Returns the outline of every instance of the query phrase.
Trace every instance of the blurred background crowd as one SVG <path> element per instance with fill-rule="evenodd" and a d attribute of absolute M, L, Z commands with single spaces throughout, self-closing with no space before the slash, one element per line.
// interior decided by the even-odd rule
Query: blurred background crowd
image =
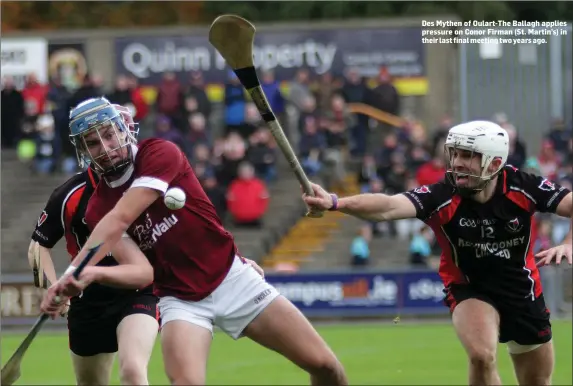
<path fill-rule="evenodd" d="M 232 70 L 228 75 L 219 123 L 212 118 L 213 104 L 208 98 L 201 71 L 187 73 L 188 82 L 180 82 L 173 73 L 165 73 L 159 85 L 155 102 L 149 106 L 145 101 L 136 77 L 125 74 L 117 75 L 114 89 L 103 89 L 100 76 L 87 74 L 79 89 L 69 90 L 55 77 L 47 84 L 40 84 L 34 74 L 29 74 L 23 89 L 18 91 L 9 75 L 4 77 L 2 83 L 2 111 L 11 111 L 2 115 L 2 148 L 17 148 L 34 173 L 73 173 L 78 170 L 75 151 L 68 138 L 67 112 L 85 98 L 104 96 L 112 102 L 128 106 L 141 126 L 139 138 L 158 137 L 174 142 L 187 154 L 199 179 L 222 217 L 229 212 L 236 223 L 246 226 L 259 226 L 269 198 L 267 187 L 277 179 L 276 161 L 280 155 L 273 138 Z M 313 77 L 307 69 L 300 69 L 289 83 L 289 95 L 284 95 L 272 72 L 262 72 L 261 77 L 263 87 L 273 109 L 285 127 L 306 172 L 312 178 L 320 178 L 330 189 L 337 187 L 343 191 L 347 175 L 355 178 L 362 192 L 393 194 L 442 180 L 445 170 L 443 146 L 447 130 L 457 123 L 450 115 L 443 116 L 437 127 L 430 127 L 422 120 L 412 116 L 404 116 L 404 125 L 398 127 L 349 112 L 348 103 L 364 103 L 392 115 L 400 115 L 400 96 L 385 68 L 381 67 L 376 88 L 371 88 L 354 68 L 349 68 L 341 77 L 328 73 Z M 510 164 L 547 177 L 570 188 L 572 183 L 572 128 L 560 119 L 548 122 L 539 153 L 530 152 L 506 113 L 500 112 L 489 118 L 508 130 L 511 140 Z M 369 254 L 367 246 L 371 237 L 387 235 L 410 243 L 411 264 L 426 266 L 437 253 L 432 233 L 415 220 L 405 220 L 392 223 L 364 224 L 352 247 L 353 263 L 365 265 Z M 569 226 L 568 221 L 551 217 L 538 222 L 539 242 L 561 242 Z M 222 128 L 214 133 L 213 126 Z"/>

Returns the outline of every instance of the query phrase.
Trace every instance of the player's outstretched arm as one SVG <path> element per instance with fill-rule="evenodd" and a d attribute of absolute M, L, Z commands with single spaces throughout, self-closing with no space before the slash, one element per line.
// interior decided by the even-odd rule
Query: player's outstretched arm
<path fill-rule="evenodd" d="M 334 208 L 346 214 L 366 220 L 379 222 L 393 220 L 416 217 L 416 208 L 408 198 L 402 194 L 393 195 L 377 194 L 363 194 L 341 198 L 334 202 L 334 197 L 317 184 L 311 183 L 315 196 L 314 198 L 303 194 L 303 199 L 308 206 L 312 208 L 324 211 Z"/>
<path fill-rule="evenodd" d="M 115 207 L 102 218 L 93 230 L 88 240 L 80 252 L 73 261 L 66 273 L 71 273 L 77 267 L 87 254 L 89 248 L 102 242 L 104 243 L 88 265 L 94 265 L 103 259 L 115 246 L 127 229 L 153 202 L 159 198 L 161 193 L 155 189 L 144 187 L 135 187 L 127 190 L 121 199 L 116 203 Z"/>
<path fill-rule="evenodd" d="M 80 276 L 79 280 L 75 280 L 71 275 L 64 280 L 61 284 L 61 293 L 65 296 L 75 296 L 85 289 L 88 285 L 94 282 L 118 288 L 138 289 L 142 288 L 152 283 L 153 279 L 153 269 L 148 260 L 135 243 L 129 237 L 124 237 L 116 244 L 112 250 L 114 258 L 118 261 L 119 265 L 106 267 L 100 266 L 94 266 L 86 267 Z"/>

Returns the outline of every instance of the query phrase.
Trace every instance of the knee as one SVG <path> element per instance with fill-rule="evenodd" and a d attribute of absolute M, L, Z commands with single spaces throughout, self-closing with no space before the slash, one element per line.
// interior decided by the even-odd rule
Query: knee
<path fill-rule="evenodd" d="M 205 385 L 206 383 L 205 378 L 201 378 L 200 376 L 188 374 L 183 374 L 175 377 L 168 376 L 168 377 L 170 381 L 171 385 L 181 385 L 196 386 Z"/>
<path fill-rule="evenodd" d="M 331 379 L 336 378 L 337 375 L 344 374 L 344 368 L 340 362 L 333 353 L 329 352 L 325 352 L 308 358 L 304 367 L 307 372 L 312 375 L 321 378 L 329 378 Z"/>
<path fill-rule="evenodd" d="M 478 348 L 476 349 L 470 350 L 468 354 L 470 363 L 472 367 L 479 369 L 486 369 L 495 366 L 496 362 L 496 351 L 494 347 L 494 349 L 486 348 Z"/>
<path fill-rule="evenodd" d="M 146 363 L 135 358 L 121 360 L 119 364 L 119 369 L 121 381 L 122 385 L 148 385 L 147 374 L 147 368 Z"/>
<path fill-rule="evenodd" d="M 76 378 L 77 386 L 105 385 L 109 385 L 109 376 L 106 372 L 90 371 L 84 371 L 76 374 Z"/>
<path fill-rule="evenodd" d="M 171 385 L 187 385 L 191 386 L 200 385 L 206 385 L 206 377 L 204 373 L 193 371 L 189 369 L 177 369 L 165 367 L 166 373 Z"/>

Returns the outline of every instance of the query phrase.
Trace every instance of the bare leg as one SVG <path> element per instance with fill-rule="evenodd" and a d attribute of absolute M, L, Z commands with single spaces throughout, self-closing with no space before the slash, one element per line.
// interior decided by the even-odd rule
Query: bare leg
<path fill-rule="evenodd" d="M 551 381 L 554 364 L 554 353 L 552 340 L 533 350 L 518 354 L 512 353 L 511 356 L 514 366 L 515 373 L 519 384 L 523 386 L 527 385 L 544 386 L 551 385 Z"/>
<path fill-rule="evenodd" d="M 311 375 L 311 385 L 326 385 L 330 386 L 343 385 L 349 385 L 342 365 L 331 350 L 310 323 L 294 305 L 284 297 L 279 296 L 258 315 L 247 327 L 244 331 L 244 335 L 264 346 L 281 354 Z"/>
<path fill-rule="evenodd" d="M 212 332 L 205 328 L 182 320 L 173 320 L 163 325 L 161 333 L 161 339 L 165 370 L 168 377 L 172 385 L 205 385 L 206 379 L 206 367 L 212 339 Z"/>
<path fill-rule="evenodd" d="M 464 301 L 457 305 L 453 313 L 453 323 L 457 334 L 468 356 L 469 362 L 469 385 L 500 385 L 501 381 L 497 370 L 496 361 L 496 355 L 499 332 L 499 314 L 491 305 L 483 301 L 471 298 Z"/>
<path fill-rule="evenodd" d="M 71 355 L 76 378 L 77 385 L 80 386 L 105 385 L 109 385 L 111 371 L 115 355 L 114 353 L 104 353 L 91 356 L 78 356 L 72 352 Z"/>
<path fill-rule="evenodd" d="M 146 314 L 132 314 L 124 318 L 117 327 L 117 336 L 118 344 L 120 377 L 122 385 L 148 385 L 147 368 L 158 332 L 158 323 L 156 319 Z"/>

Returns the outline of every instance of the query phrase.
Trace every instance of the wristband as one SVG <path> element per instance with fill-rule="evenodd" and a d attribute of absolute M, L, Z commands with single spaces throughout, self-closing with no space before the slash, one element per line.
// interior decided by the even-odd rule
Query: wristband
<path fill-rule="evenodd" d="M 78 268 L 72 265 L 70 265 L 66 270 L 64 274 L 65 275 L 66 275 L 73 272 Z"/>
<path fill-rule="evenodd" d="M 338 196 L 336 194 L 332 194 L 332 192 L 330 195 L 333 203 L 332 207 L 327 210 L 331 211 L 336 211 L 338 208 Z"/>

